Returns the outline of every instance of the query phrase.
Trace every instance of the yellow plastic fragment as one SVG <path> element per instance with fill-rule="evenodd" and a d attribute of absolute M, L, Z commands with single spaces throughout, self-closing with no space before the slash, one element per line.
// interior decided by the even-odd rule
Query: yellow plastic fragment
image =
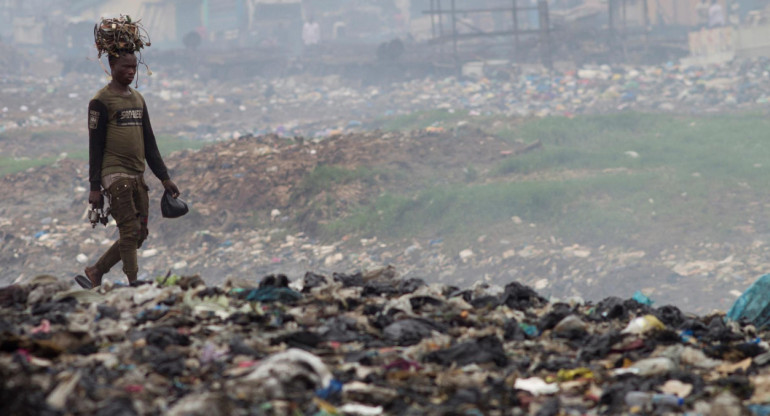
<path fill-rule="evenodd" d="M 665 326 L 658 318 L 653 315 L 648 314 L 641 317 L 638 317 L 629 322 L 626 328 L 621 331 L 621 333 L 626 334 L 643 334 L 653 330 L 660 330 L 665 329 Z"/>
<path fill-rule="evenodd" d="M 557 376 L 558 381 L 569 381 L 581 378 L 589 379 L 593 379 L 594 375 L 590 369 L 583 367 L 572 369 L 562 369 L 558 371 Z"/>

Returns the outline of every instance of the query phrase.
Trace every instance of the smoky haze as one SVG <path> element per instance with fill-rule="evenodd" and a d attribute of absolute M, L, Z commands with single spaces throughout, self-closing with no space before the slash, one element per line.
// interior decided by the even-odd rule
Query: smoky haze
<path fill-rule="evenodd" d="M 140 274 L 147 279 L 166 274 L 198 274 L 213 284 L 232 276 L 253 279 L 272 273 L 284 273 L 294 280 L 310 270 L 329 274 L 394 266 L 400 275 L 461 286 L 520 281 L 549 296 L 592 300 L 639 295 L 697 312 L 728 308 L 737 295 L 768 269 L 766 121 L 770 82 L 770 23 L 764 1 L 675 2 L 574 0 L 538 1 L 389 0 L 385 1 L 29 1 L 0 0 L 0 169 L 4 198 L 0 205 L 0 283 L 7 284 L 43 273 L 70 276 L 93 262 L 118 235 L 114 224 L 93 229 L 87 223 L 87 103 L 106 82 L 107 60 L 98 63 L 92 30 L 100 18 L 127 15 L 141 22 L 153 44 L 142 51 L 136 87 L 145 97 L 164 158 L 192 211 L 188 218 L 162 220 L 153 202 L 150 238 L 140 252 Z M 148 174 L 152 201 L 158 201 L 160 184 Z M 105 277 L 117 281 L 124 279 L 118 267 Z"/>

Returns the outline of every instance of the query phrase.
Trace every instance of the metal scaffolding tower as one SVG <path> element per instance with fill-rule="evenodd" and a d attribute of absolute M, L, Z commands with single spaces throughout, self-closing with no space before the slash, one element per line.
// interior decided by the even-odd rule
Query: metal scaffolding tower
<path fill-rule="evenodd" d="M 457 8 L 457 0 L 430 0 L 430 9 L 422 12 L 430 16 L 432 36 L 431 43 L 441 45 L 452 43 L 452 62 L 459 69 L 462 64 L 463 58 L 458 48 L 460 43 L 478 39 L 503 38 L 512 45 L 512 58 L 515 60 L 520 57 L 522 38 L 536 39 L 539 46 L 540 58 L 542 64 L 550 68 L 552 63 L 551 32 L 548 4 L 547 0 L 539 0 L 536 6 L 519 5 L 520 0 L 511 0 L 510 6 L 482 8 Z M 511 24 L 508 28 L 493 27 L 486 30 L 467 23 L 462 19 L 478 14 L 497 15 L 509 15 Z M 521 17 L 527 13 L 537 13 L 537 25 L 532 25 L 530 21 L 522 25 Z M 470 30 L 465 32 L 460 30 L 460 26 Z"/>

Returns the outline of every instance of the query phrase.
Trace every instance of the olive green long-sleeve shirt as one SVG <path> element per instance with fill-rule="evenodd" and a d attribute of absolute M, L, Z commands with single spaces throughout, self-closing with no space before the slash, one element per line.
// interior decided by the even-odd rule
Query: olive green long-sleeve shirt
<path fill-rule="evenodd" d="M 169 174 L 160 154 L 150 121 L 145 101 L 139 92 L 129 87 L 130 95 L 121 95 L 111 90 L 109 86 L 105 86 L 90 100 L 88 117 L 89 133 L 89 175 L 90 189 L 95 192 L 101 189 L 102 176 L 113 173 L 125 173 L 135 175 L 143 174 L 145 170 L 145 162 L 161 181 L 169 179 Z"/>

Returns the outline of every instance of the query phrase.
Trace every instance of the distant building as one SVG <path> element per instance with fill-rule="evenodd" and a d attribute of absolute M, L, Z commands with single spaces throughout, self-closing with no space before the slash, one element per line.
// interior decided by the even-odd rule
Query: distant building
<path fill-rule="evenodd" d="M 697 7 L 701 0 L 671 0 L 667 1 L 648 1 L 650 21 L 652 25 L 694 26 L 698 25 Z M 729 10 L 728 5 L 728 0 L 718 0 L 724 11 Z"/>

